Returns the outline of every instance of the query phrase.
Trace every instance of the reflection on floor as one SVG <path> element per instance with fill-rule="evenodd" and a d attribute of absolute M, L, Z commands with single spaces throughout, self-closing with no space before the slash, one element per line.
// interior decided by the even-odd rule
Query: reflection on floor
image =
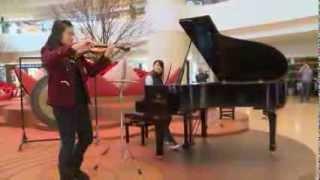
<path fill-rule="evenodd" d="M 278 116 L 277 133 L 288 137 L 296 140 L 306 145 L 313 150 L 314 153 L 317 153 L 318 149 L 317 145 L 318 129 L 317 123 L 318 119 L 318 114 L 319 102 L 318 98 L 313 98 L 307 103 L 300 103 L 299 98 L 295 97 L 289 97 L 286 106 L 277 112 Z M 260 130 L 264 131 L 268 131 L 268 123 L 264 119 L 260 111 L 248 110 L 250 119 L 249 121 L 250 125 L 250 129 Z"/>
<path fill-rule="evenodd" d="M 173 180 L 191 180 L 195 179 L 208 180 L 231 180 L 235 179 L 244 180 L 312 180 L 315 173 L 315 160 L 317 128 L 317 102 L 314 98 L 310 103 L 300 104 L 296 98 L 289 98 L 286 106 L 278 112 L 278 150 L 274 153 L 268 152 L 268 134 L 260 131 L 268 131 L 268 124 L 260 112 L 249 109 L 243 109 L 250 114 L 250 131 L 240 134 L 222 137 L 209 137 L 205 140 L 196 137 L 196 144 L 191 150 L 175 152 L 166 150 L 165 158 L 161 160 L 154 157 L 154 137 L 149 137 L 147 147 L 140 146 L 139 138 L 133 138 L 129 146 L 137 161 L 129 160 L 125 161 L 122 157 L 122 147 L 119 140 L 103 140 L 99 146 L 92 145 L 87 153 L 84 168 L 89 173 L 93 180 Z M 45 142 L 24 145 L 24 152 L 17 152 L 17 148 L 21 135 L 20 129 L 6 126 L 0 123 L 0 180 L 57 180 L 56 160 L 59 142 Z M 111 151 L 101 158 L 100 153 L 109 146 Z M 94 171 L 93 167 L 96 163 L 100 164 L 98 171 Z M 30 130 L 30 135 L 37 135 L 37 133 Z M 138 174 L 138 170 L 142 170 L 142 174 Z"/>
<path fill-rule="evenodd" d="M 132 140 L 129 146 L 130 152 L 134 155 L 135 160 L 122 158 L 121 146 L 118 140 L 107 141 L 103 141 L 98 146 L 92 145 L 86 155 L 84 166 L 84 170 L 90 174 L 92 180 L 181 180 L 191 180 L 195 179 L 208 180 L 231 180 L 235 179 L 242 180 L 309 180 L 315 175 L 313 164 L 315 157 L 310 149 L 294 140 L 281 136 L 277 137 L 278 143 L 284 146 L 274 153 L 268 152 L 268 134 L 256 131 L 250 131 L 238 135 L 213 138 L 209 138 L 205 140 L 197 138 L 194 146 L 190 150 L 186 151 L 181 150 L 177 152 L 167 150 L 164 158 L 160 160 L 154 157 L 154 143 L 152 139 L 148 143 L 147 147 L 139 146 L 139 137 Z M 0 156 L 0 180 L 58 180 L 56 165 L 56 159 L 58 148 L 58 142 L 42 142 L 44 143 L 30 144 L 26 145 L 23 152 L 18 152 L 11 148 L 6 147 L 1 149 L 1 153 L 7 156 Z M 110 149 L 107 155 L 101 157 L 100 155 L 108 145 Z M 97 171 L 93 170 L 96 164 L 100 165 Z M 142 174 L 138 173 L 142 170 Z"/>

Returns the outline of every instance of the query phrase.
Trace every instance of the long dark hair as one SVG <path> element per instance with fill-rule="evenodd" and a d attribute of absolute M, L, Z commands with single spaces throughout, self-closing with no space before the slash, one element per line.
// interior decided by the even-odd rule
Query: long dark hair
<path fill-rule="evenodd" d="M 51 33 L 45 45 L 47 47 L 50 49 L 54 49 L 60 46 L 61 44 L 62 35 L 66 28 L 71 27 L 73 27 L 72 23 L 70 21 L 66 20 L 56 20 L 53 25 Z"/>
<path fill-rule="evenodd" d="M 161 74 L 159 74 L 155 72 L 154 73 L 154 69 L 152 72 L 154 76 L 155 75 L 162 79 L 164 74 L 164 62 L 162 60 L 158 59 L 153 62 L 153 66 L 158 63 L 161 67 L 162 69 L 162 70 Z"/>

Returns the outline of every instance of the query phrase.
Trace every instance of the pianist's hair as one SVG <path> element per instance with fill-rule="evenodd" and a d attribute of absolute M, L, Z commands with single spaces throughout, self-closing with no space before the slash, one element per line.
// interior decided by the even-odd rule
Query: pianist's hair
<path fill-rule="evenodd" d="M 158 59 L 154 61 L 153 64 L 153 65 L 158 64 L 159 64 L 162 70 L 162 73 L 159 75 L 157 76 L 161 76 L 159 77 L 163 78 L 164 70 L 164 62 L 162 60 Z"/>
<path fill-rule="evenodd" d="M 54 49 L 60 46 L 61 44 L 62 35 L 66 28 L 71 27 L 73 27 L 72 23 L 70 21 L 66 20 L 56 20 L 53 25 L 52 28 L 51 33 L 47 41 L 45 46 L 49 48 L 50 49 Z"/>

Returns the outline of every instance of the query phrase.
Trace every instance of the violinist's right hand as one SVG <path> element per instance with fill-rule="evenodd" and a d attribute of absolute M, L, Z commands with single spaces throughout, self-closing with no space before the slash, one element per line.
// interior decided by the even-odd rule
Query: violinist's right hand
<path fill-rule="evenodd" d="M 76 53 L 76 54 L 80 55 L 85 53 L 89 51 L 94 45 L 95 44 L 92 40 L 86 39 L 88 40 L 83 40 L 76 43 L 72 45 L 72 49 L 74 49 Z"/>

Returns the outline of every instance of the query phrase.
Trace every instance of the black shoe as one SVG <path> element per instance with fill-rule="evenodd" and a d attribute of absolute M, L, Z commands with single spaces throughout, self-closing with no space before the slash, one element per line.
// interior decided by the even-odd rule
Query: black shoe
<path fill-rule="evenodd" d="M 74 171 L 72 170 L 67 170 L 69 171 L 63 170 L 65 171 L 60 172 L 60 180 L 73 180 L 75 176 L 74 175 Z"/>
<path fill-rule="evenodd" d="M 90 180 L 90 178 L 86 172 L 85 174 L 85 172 L 80 170 L 76 170 L 74 176 L 74 180 Z"/>

